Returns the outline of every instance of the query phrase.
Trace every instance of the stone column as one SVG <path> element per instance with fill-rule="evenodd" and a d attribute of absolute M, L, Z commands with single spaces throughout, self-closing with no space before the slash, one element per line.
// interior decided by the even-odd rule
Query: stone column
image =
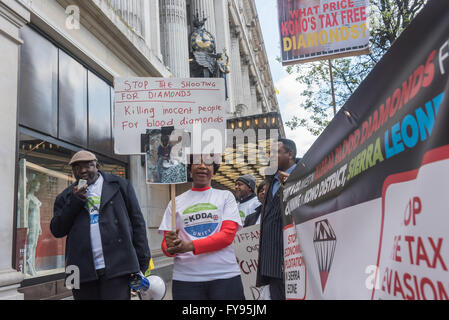
<path fill-rule="evenodd" d="M 215 34 L 216 42 L 216 48 L 218 53 L 222 53 L 225 49 L 227 54 L 230 60 L 231 58 L 231 33 L 229 21 L 229 12 L 228 1 L 220 0 L 214 0 L 215 20 L 215 24 L 216 30 L 221 31 Z M 232 79 L 232 75 L 228 73 L 227 77 L 228 103 L 227 109 L 228 108 L 227 112 L 230 113 L 234 112 L 234 91 Z"/>
<path fill-rule="evenodd" d="M 243 87 L 242 85 L 243 95 L 243 102 L 246 106 L 247 107 L 246 111 L 245 116 L 250 114 L 251 112 L 252 107 L 251 102 L 250 82 L 249 73 L 249 57 L 245 55 L 242 57 L 241 64 L 242 81 Z"/>
<path fill-rule="evenodd" d="M 238 28 L 234 28 L 231 33 L 231 45 L 230 66 L 231 72 L 234 102 L 234 107 L 245 102 L 243 100 L 243 95 L 242 88 L 243 86 L 241 68 L 241 62 L 240 53 L 239 38 L 241 34 Z"/>
<path fill-rule="evenodd" d="M 161 46 L 160 32 L 159 9 L 159 1 L 143 1 L 144 13 L 144 36 L 148 46 L 155 55 L 162 61 Z"/>
<path fill-rule="evenodd" d="M 257 114 L 261 113 L 261 110 L 258 110 L 257 98 L 257 94 L 256 85 L 257 81 L 253 78 L 250 78 L 250 85 L 251 103 L 251 110 L 250 115 Z"/>
<path fill-rule="evenodd" d="M 263 111 L 262 100 L 258 99 L 257 104 L 257 108 L 259 112 L 259 113 L 263 113 L 265 112 L 264 109 Z"/>
<path fill-rule="evenodd" d="M 144 7 L 144 3 L 139 0 L 111 0 L 111 4 L 117 11 L 123 19 L 138 35 L 143 36 L 143 22 L 142 15 Z"/>
<path fill-rule="evenodd" d="M 206 30 L 210 32 L 215 38 L 216 34 L 215 15 L 214 6 L 214 0 L 191 0 L 191 13 L 192 19 L 198 12 L 200 19 L 207 18 L 205 25 Z"/>
<path fill-rule="evenodd" d="M 16 150 L 17 110 L 18 69 L 19 65 L 19 47 L 23 42 L 19 36 L 19 29 L 30 21 L 30 12 L 17 0 L 0 0 L 0 95 L 2 99 L 1 108 L 3 115 L 0 119 L 0 156 L 2 160 L 0 164 L 0 202 L 2 206 L 0 213 L 0 300 L 23 299 L 23 294 L 18 293 L 17 289 L 23 279 L 23 274 L 13 269 L 12 263 L 13 251 L 14 229 L 15 223 L 14 219 L 15 179 Z"/>
<path fill-rule="evenodd" d="M 264 113 L 268 111 L 264 108 L 264 105 L 262 91 L 261 85 L 258 83 L 257 82 L 256 87 L 257 103 L 257 107 L 258 113 Z"/>
<path fill-rule="evenodd" d="M 160 12 L 161 40 L 161 49 L 164 61 L 169 68 L 171 72 L 175 77 L 186 78 L 190 77 L 189 63 L 188 34 L 186 4 L 186 0 L 159 0 Z"/>

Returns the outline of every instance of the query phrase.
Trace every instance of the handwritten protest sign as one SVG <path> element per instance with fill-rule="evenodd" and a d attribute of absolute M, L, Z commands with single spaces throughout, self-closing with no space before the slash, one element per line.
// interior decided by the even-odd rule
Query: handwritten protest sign
<path fill-rule="evenodd" d="M 260 229 L 260 225 L 252 225 L 254 226 L 247 227 L 238 232 L 235 237 L 233 245 L 236 257 L 241 271 L 241 275 L 244 288 L 245 298 L 248 300 L 265 300 L 267 295 L 266 293 L 267 289 L 266 287 L 256 287 L 256 281 L 258 261 L 259 251 Z"/>
<path fill-rule="evenodd" d="M 369 37 L 367 8 L 368 0 L 278 0 L 278 7 L 279 25 L 281 40 L 281 53 L 283 65 L 329 58 L 360 54 L 368 52 Z"/>
<path fill-rule="evenodd" d="M 202 145 L 213 144 L 212 148 L 218 153 L 225 143 L 224 139 L 226 127 L 227 104 L 225 98 L 225 88 L 224 79 L 199 78 L 191 79 L 163 78 L 116 78 L 114 83 L 115 89 L 115 103 L 114 132 L 115 142 L 114 146 L 116 154 L 141 154 L 141 140 L 140 135 L 146 133 L 146 130 L 157 129 L 164 127 L 171 127 L 184 130 L 191 133 L 198 129 L 193 128 L 201 128 L 200 134 L 195 141 L 203 141 Z M 212 135 L 215 139 L 214 141 L 207 141 Z"/>

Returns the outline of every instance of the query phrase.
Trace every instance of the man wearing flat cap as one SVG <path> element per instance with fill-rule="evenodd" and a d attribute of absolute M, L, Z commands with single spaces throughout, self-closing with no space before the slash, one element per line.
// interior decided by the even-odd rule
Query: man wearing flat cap
<path fill-rule="evenodd" d="M 144 273 L 148 268 L 151 257 L 147 238 L 145 221 L 133 188 L 130 182 L 119 177 L 98 170 L 96 156 L 88 151 L 80 151 L 73 156 L 69 163 L 77 181 L 56 197 L 54 208 L 54 216 L 50 225 L 51 232 L 56 238 L 66 237 L 66 266 L 77 266 L 80 274 L 80 287 L 72 290 L 75 300 L 130 300 L 129 280 L 131 275 L 140 272 Z M 83 180 L 88 181 L 83 186 Z"/>
<path fill-rule="evenodd" d="M 261 204 L 258 199 L 255 192 L 257 183 L 256 178 L 251 175 L 243 175 L 236 180 L 235 185 L 235 194 L 237 198 L 238 202 L 238 206 L 240 215 L 242 219 L 242 223 L 244 223 L 247 216 L 254 213 Z"/>

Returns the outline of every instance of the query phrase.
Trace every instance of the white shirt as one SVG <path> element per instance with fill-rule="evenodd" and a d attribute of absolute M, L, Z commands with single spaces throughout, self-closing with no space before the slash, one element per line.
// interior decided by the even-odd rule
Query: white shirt
<path fill-rule="evenodd" d="M 99 210 L 101 202 L 101 198 L 102 188 L 104 180 L 101 174 L 99 176 L 95 183 L 88 187 L 88 206 L 90 217 L 90 235 L 93 255 L 95 267 L 98 270 L 106 267 L 105 266 L 102 245 L 100 230 L 99 225 Z"/>
<path fill-rule="evenodd" d="M 219 232 L 223 221 L 235 221 L 242 229 L 242 224 L 235 199 L 232 193 L 226 190 L 211 189 L 204 191 L 196 191 L 190 190 L 176 197 L 176 228 L 180 229 L 179 237 L 186 241 L 190 241 L 204 238 Z M 228 279 L 240 275 L 240 269 L 237 263 L 233 247 L 234 246 L 230 245 L 222 250 L 196 255 L 191 252 L 176 255 L 174 261 L 173 280 L 196 282 L 201 281 L 210 281 L 220 279 Z M 171 230 L 171 201 L 167 207 L 161 224 L 159 230 L 160 234 Z"/>
<path fill-rule="evenodd" d="M 255 212 L 256 210 L 261 204 L 258 199 L 257 196 L 255 196 L 249 200 L 239 203 L 238 206 L 239 211 L 243 224 L 244 222 L 246 217 L 251 214 Z"/>

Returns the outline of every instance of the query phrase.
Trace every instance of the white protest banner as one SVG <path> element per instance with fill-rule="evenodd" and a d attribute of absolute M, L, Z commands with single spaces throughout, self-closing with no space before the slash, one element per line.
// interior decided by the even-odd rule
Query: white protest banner
<path fill-rule="evenodd" d="M 260 229 L 260 224 L 247 227 L 237 232 L 233 244 L 236 257 L 241 271 L 241 274 L 244 290 L 246 300 L 264 300 L 266 287 L 256 287 L 256 281 L 258 261 L 259 251 Z"/>
<path fill-rule="evenodd" d="M 302 165 L 298 165 L 281 188 L 284 217 L 284 259 L 287 299 L 354 299 L 449 300 L 449 235 L 446 228 L 449 224 L 447 191 L 449 187 L 449 75 L 449 42 L 447 36 L 449 25 L 447 2 L 429 1 L 353 94 L 301 160 Z M 431 38 L 422 38 L 419 34 L 433 34 Z M 387 80 L 383 75 L 387 72 L 391 75 Z"/>
<path fill-rule="evenodd" d="M 203 151 L 205 145 L 218 153 L 222 152 L 225 142 L 225 137 L 227 110 L 227 103 L 225 99 L 225 86 L 224 79 L 218 78 L 192 78 L 188 79 L 174 78 L 116 78 L 114 82 L 115 92 L 114 137 L 115 141 L 114 148 L 116 154 L 142 154 L 141 145 L 141 134 L 145 134 L 147 129 L 159 129 L 163 127 L 173 127 L 177 129 L 181 129 L 194 134 L 195 142 L 201 142 L 197 151 Z"/>

